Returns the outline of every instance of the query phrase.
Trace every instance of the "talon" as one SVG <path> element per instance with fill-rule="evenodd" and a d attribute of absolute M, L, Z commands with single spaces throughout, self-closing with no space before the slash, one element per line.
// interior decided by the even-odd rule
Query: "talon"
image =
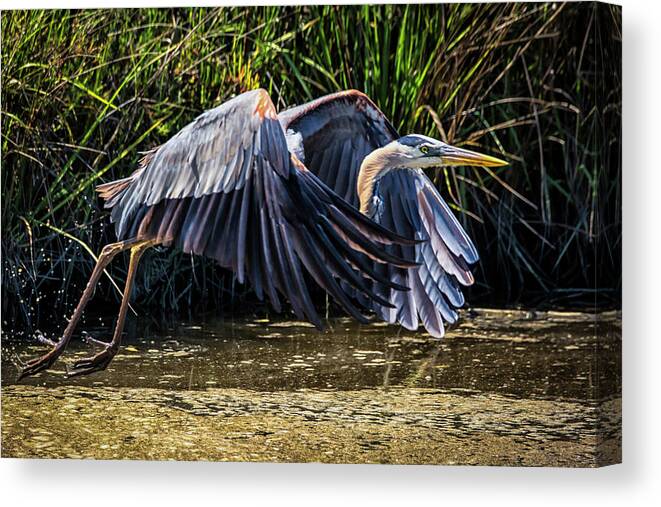
<path fill-rule="evenodd" d="M 99 371 L 105 370 L 112 360 L 116 353 L 116 349 L 108 347 L 105 350 L 92 357 L 82 359 L 75 362 L 72 368 L 67 369 L 67 377 L 72 377 L 84 375 Z"/>
<path fill-rule="evenodd" d="M 34 375 L 50 367 L 54 362 L 57 356 L 54 356 L 50 353 L 49 353 L 41 357 L 33 359 L 27 362 L 25 366 L 20 370 L 17 380 L 19 381 L 28 376 Z"/>

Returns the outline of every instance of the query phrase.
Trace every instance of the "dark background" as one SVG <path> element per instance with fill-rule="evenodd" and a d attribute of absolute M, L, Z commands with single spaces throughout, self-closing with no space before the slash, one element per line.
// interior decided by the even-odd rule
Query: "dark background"
<path fill-rule="evenodd" d="M 5 11 L 2 18 L 2 329 L 29 329 L 59 325 L 75 306 L 102 246 L 116 239 L 93 188 L 96 184 L 129 175 L 143 151 L 162 143 L 201 112 L 237 94 L 261 86 L 268 90 L 281 109 L 340 89 L 357 88 L 368 93 L 402 133 L 417 132 L 508 158 L 512 165 L 501 169 L 462 168 L 430 173 L 476 243 L 482 258 L 476 269 L 477 282 L 466 297 L 471 305 L 590 309 L 621 307 L 621 8 L 598 3 L 460 5 L 52 11 Z M 136 284 L 134 304 L 155 317 L 210 310 L 262 312 L 249 288 L 235 285 L 231 274 L 206 260 L 163 248 L 146 253 Z M 106 279 L 99 286 L 92 310 L 114 313 L 118 295 Z M 117 260 L 108 271 L 122 285 L 127 258 Z"/>

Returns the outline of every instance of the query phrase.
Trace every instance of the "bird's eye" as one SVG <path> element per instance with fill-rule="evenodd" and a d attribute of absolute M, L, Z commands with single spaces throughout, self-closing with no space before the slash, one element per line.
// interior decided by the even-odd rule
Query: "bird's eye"
<path fill-rule="evenodd" d="M 427 154 L 429 151 L 429 147 L 427 146 L 424 146 L 420 147 L 420 152 L 424 154 Z"/>

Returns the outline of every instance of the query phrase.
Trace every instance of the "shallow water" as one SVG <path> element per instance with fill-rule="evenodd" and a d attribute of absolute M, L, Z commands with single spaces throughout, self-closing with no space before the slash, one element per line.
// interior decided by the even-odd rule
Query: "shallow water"
<path fill-rule="evenodd" d="M 154 329 L 139 320 L 106 372 L 69 380 L 61 363 L 53 370 L 15 385 L 16 363 L 45 349 L 5 336 L 2 356 L 3 456 L 15 456 L 349 462 L 505 464 L 587 466 L 619 460 L 621 322 L 617 312 L 599 314 L 481 310 L 472 312 L 440 342 L 425 335 L 379 324 L 360 326 L 347 319 L 332 320 L 330 330 L 320 333 L 306 323 L 257 319 L 215 320 L 178 325 L 170 329 Z M 88 354 L 95 347 L 76 341 L 65 356 L 69 362 Z M 109 329 L 88 329 L 93 337 L 103 340 Z"/>

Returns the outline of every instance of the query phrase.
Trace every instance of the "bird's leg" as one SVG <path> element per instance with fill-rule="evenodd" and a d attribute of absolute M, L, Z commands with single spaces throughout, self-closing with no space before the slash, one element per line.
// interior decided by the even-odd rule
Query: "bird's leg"
<path fill-rule="evenodd" d="M 52 365 L 64 351 L 70 340 L 74 330 L 79 320 L 86 305 L 93 295 L 95 287 L 102 273 L 107 266 L 118 253 L 129 248 L 136 243 L 136 240 L 129 240 L 106 245 L 103 249 L 86 287 L 72 316 L 67 326 L 61 339 L 57 342 L 50 342 L 52 348 L 49 352 L 42 356 L 28 361 L 19 374 L 18 380 L 37 373 L 43 370 L 50 368 Z"/>
<path fill-rule="evenodd" d="M 143 241 L 130 247 L 130 258 L 128 272 L 119 313 L 112 340 L 109 344 L 106 344 L 105 349 L 94 356 L 82 359 L 75 362 L 73 367 L 67 372 L 69 377 L 74 376 L 83 375 L 98 371 L 104 370 L 109 364 L 117 353 L 120 344 L 133 283 L 136 271 L 140 258 L 146 249 L 154 244 L 150 241 Z"/>

